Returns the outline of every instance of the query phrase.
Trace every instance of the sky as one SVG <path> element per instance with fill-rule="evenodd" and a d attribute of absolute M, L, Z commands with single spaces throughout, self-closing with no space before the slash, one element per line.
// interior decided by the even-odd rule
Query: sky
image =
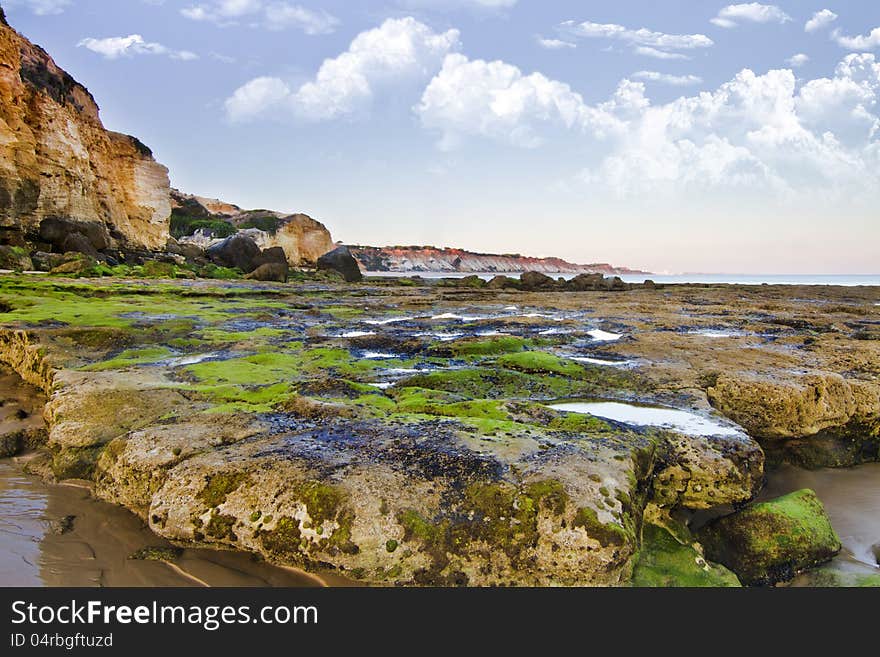
<path fill-rule="evenodd" d="M 222 199 L 246 207 L 306 213 L 327 224 L 335 239 L 351 244 L 421 244 L 564 258 L 579 263 L 605 262 L 658 272 L 779 273 L 880 273 L 880 3 L 861 0 L 787 0 L 772 4 L 693 0 L 618 0 L 614 2 L 547 0 L 0 0 L 13 27 L 41 46 L 96 96 L 106 127 L 138 136 L 170 170 L 172 184 L 183 191 Z"/>

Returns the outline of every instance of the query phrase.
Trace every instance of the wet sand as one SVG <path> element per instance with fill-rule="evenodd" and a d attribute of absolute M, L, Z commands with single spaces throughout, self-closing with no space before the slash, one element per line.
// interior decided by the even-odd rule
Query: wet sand
<path fill-rule="evenodd" d="M 20 459 L 0 460 L 0 585 L 7 586 L 251 586 L 296 587 L 325 585 L 322 580 L 308 574 L 271 565 L 245 553 L 200 549 L 185 549 L 173 563 L 130 559 L 131 554 L 144 547 L 171 547 L 170 543 L 153 534 L 137 517 L 122 508 L 93 499 L 87 488 L 73 484 L 46 484 L 37 477 L 22 473 Z M 69 529 L 63 527 L 72 515 Z"/>
<path fill-rule="evenodd" d="M 183 549 L 173 563 L 129 558 L 137 551 L 149 547 L 172 548 L 170 543 L 152 533 L 139 518 L 123 508 L 94 499 L 87 485 L 73 481 L 50 485 L 35 475 L 25 474 L 23 467 L 30 457 L 26 456 L 0 459 L 0 586 L 146 586 L 216 586 L 305 587 L 344 583 L 343 579 L 332 575 L 318 577 L 297 570 L 271 565 L 248 553 L 205 549 Z M 39 392 L 5 367 L 0 368 L 0 434 L 43 426 L 42 407 L 45 402 Z"/>

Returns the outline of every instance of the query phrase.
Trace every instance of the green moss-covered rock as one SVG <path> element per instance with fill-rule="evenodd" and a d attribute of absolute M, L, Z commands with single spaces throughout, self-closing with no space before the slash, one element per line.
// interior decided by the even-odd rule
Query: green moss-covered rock
<path fill-rule="evenodd" d="M 722 565 L 709 563 L 692 545 L 680 542 L 665 528 L 649 524 L 643 528 L 642 548 L 633 576 L 632 585 L 636 587 L 739 587 L 740 583 L 735 574 Z"/>
<path fill-rule="evenodd" d="M 770 501 L 753 504 L 736 513 L 723 517 L 707 526 L 700 534 L 700 540 L 705 547 L 707 556 L 729 567 L 747 584 L 772 584 L 790 580 L 798 572 L 827 562 L 841 550 L 841 543 L 828 518 L 821 502 L 812 490 L 803 489 Z"/>

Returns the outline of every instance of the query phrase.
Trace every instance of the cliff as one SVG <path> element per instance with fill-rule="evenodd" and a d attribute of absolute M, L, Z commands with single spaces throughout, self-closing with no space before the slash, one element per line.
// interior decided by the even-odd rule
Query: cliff
<path fill-rule="evenodd" d="M 106 130 L 99 119 L 99 108 L 89 91 L 59 67 L 47 53 L 11 28 L 0 10 L 0 238 L 7 243 L 40 242 L 41 225 L 45 219 L 64 219 L 105 228 L 110 246 L 156 249 L 164 247 L 168 236 L 170 207 L 168 170 L 154 160 L 150 150 L 134 137 Z"/>
<path fill-rule="evenodd" d="M 351 252 L 365 271 L 412 272 L 518 272 L 535 271 L 545 273 L 600 273 L 607 274 L 648 273 L 603 263 L 581 265 L 568 262 L 559 258 L 541 258 L 510 254 L 486 254 L 451 248 L 438 248 L 430 246 L 399 246 L 385 247 L 351 246 Z"/>
<path fill-rule="evenodd" d="M 302 213 L 286 214 L 269 210 L 244 210 L 238 206 L 220 200 L 187 194 L 172 189 L 172 235 L 185 243 L 193 243 L 204 248 L 217 240 L 235 232 L 246 232 L 262 250 L 274 247 L 282 247 L 290 266 L 314 265 L 320 256 L 332 250 L 336 247 L 328 230 L 322 223 Z"/>

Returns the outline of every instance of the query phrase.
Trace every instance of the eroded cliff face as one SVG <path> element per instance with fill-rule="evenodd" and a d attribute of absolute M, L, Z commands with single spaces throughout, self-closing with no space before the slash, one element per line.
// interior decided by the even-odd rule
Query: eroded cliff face
<path fill-rule="evenodd" d="M 154 160 L 150 150 L 135 138 L 106 130 L 100 120 L 98 106 L 88 90 L 57 66 L 48 54 L 12 29 L 0 13 L 0 227 L 7 242 L 14 243 L 30 239 L 37 241 L 41 222 L 49 217 L 106 225 L 111 239 L 121 247 L 128 246 L 155 249 L 163 247 L 167 239 L 171 209 L 168 170 Z"/>
<path fill-rule="evenodd" d="M 575 264 L 556 257 L 541 258 L 514 254 L 483 254 L 455 248 L 439 248 L 431 246 L 399 246 L 377 247 L 356 245 L 349 247 L 352 254 L 366 271 L 413 272 L 463 272 L 472 273 L 495 272 L 520 272 L 535 271 L 545 273 L 597 273 L 610 274 L 647 273 L 623 267 L 616 267 L 607 263 Z"/>

